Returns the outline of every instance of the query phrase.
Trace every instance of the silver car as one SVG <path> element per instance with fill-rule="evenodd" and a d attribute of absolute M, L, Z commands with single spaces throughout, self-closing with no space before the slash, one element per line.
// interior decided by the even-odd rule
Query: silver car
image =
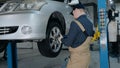
<path fill-rule="evenodd" d="M 55 57 L 59 54 L 62 47 L 62 45 L 59 41 L 58 39 L 61 33 L 63 35 L 68 32 L 69 27 L 72 20 L 74 19 L 72 15 L 71 16 L 72 8 L 67 4 L 68 0 L 54 0 L 56 1 L 50 0 L 38 0 L 40 1 L 32 0 L 24 0 L 26 1 L 14 2 L 6 2 L 0 9 L 0 39 L 3 43 L 3 40 L 12 40 L 17 42 L 24 41 L 32 41 L 37 42 L 39 51 L 40 51 L 42 55 L 49 57 Z"/>

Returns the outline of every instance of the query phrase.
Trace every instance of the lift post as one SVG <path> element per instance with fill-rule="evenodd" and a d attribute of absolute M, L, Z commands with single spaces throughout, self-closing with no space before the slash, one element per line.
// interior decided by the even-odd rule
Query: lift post
<path fill-rule="evenodd" d="M 7 56 L 8 54 L 7 58 L 8 68 L 17 68 L 17 53 L 16 42 L 12 41 L 13 42 L 9 41 L 7 48 Z"/>
<path fill-rule="evenodd" d="M 98 19 L 99 29 L 101 34 L 100 37 L 100 43 L 99 41 L 100 45 L 100 68 L 109 68 L 109 63 L 108 50 L 108 41 L 107 36 L 108 38 L 107 24 L 107 16 L 106 18 L 107 15 L 106 10 L 107 0 L 98 0 Z"/>

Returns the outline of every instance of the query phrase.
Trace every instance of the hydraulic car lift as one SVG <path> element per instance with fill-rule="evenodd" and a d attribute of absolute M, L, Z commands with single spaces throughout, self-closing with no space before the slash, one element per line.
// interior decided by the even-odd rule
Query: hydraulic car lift
<path fill-rule="evenodd" d="M 99 28 L 101 33 L 100 40 L 100 68 L 109 68 L 109 63 L 108 54 L 108 50 L 107 35 L 107 24 L 106 17 L 107 19 L 106 14 L 106 2 L 108 1 L 104 0 L 98 0 L 98 15 L 99 21 L 98 19 L 99 24 Z M 9 42 L 8 45 L 7 49 L 8 61 L 8 68 L 17 68 L 18 64 L 17 66 L 17 52 L 16 43 L 14 42 Z"/>
<path fill-rule="evenodd" d="M 7 53 L 8 57 L 7 55 L 8 68 L 17 68 L 18 64 L 17 66 L 17 53 L 16 42 L 14 41 L 9 41 L 7 48 Z"/>
<path fill-rule="evenodd" d="M 100 33 L 101 33 L 100 38 L 100 43 L 99 41 L 100 45 L 100 68 L 109 68 L 109 63 L 108 50 L 108 43 L 107 36 L 108 38 L 107 25 L 107 20 L 105 19 L 107 19 L 106 15 L 107 17 L 106 13 L 107 15 L 106 11 L 106 7 L 107 3 L 106 2 L 108 1 L 104 0 L 98 0 L 98 21 Z"/>

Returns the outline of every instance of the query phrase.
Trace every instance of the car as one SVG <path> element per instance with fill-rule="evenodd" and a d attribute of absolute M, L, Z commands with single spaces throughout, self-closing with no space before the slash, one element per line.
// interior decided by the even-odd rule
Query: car
<path fill-rule="evenodd" d="M 6 40 L 2 41 L 4 40 L 0 41 L 0 53 L 4 51 L 7 45 L 7 42 L 9 41 L 4 41 Z M 0 2 L 0 7 L 5 3 L 5 2 L 6 1 L 2 0 Z"/>
<path fill-rule="evenodd" d="M 26 0 L 24 1 L 14 2 L 10 1 L 5 3 L 0 9 L 0 42 L 6 41 L 4 42 L 7 43 L 9 42 L 7 41 L 15 41 L 16 43 L 19 42 L 29 41 L 32 42 L 36 42 L 38 46 L 38 48 L 40 52 L 43 56 L 50 57 L 54 57 L 58 56 L 61 50 L 62 46 L 62 45 L 58 39 L 60 36 L 60 34 L 65 35 L 68 31 L 69 30 L 71 21 L 75 20 L 71 14 L 72 10 L 72 7 L 67 4 L 68 2 L 68 0 L 33 0 Z M 5 47 L 8 44 L 4 44 Z M 4 49 L 3 47 L 2 49 Z M 1 51 L 2 53 L 2 50 Z"/>

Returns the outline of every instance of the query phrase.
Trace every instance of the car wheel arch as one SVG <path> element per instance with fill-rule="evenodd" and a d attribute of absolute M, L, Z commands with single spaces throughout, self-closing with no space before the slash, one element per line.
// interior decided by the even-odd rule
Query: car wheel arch
<path fill-rule="evenodd" d="M 56 11 L 52 13 L 48 21 L 46 32 L 48 28 L 48 27 L 51 23 L 53 21 L 58 21 L 57 24 L 59 24 L 62 28 L 63 31 L 62 34 L 65 34 L 66 26 L 65 20 L 63 15 L 61 15 L 63 14 L 57 11 Z"/>

